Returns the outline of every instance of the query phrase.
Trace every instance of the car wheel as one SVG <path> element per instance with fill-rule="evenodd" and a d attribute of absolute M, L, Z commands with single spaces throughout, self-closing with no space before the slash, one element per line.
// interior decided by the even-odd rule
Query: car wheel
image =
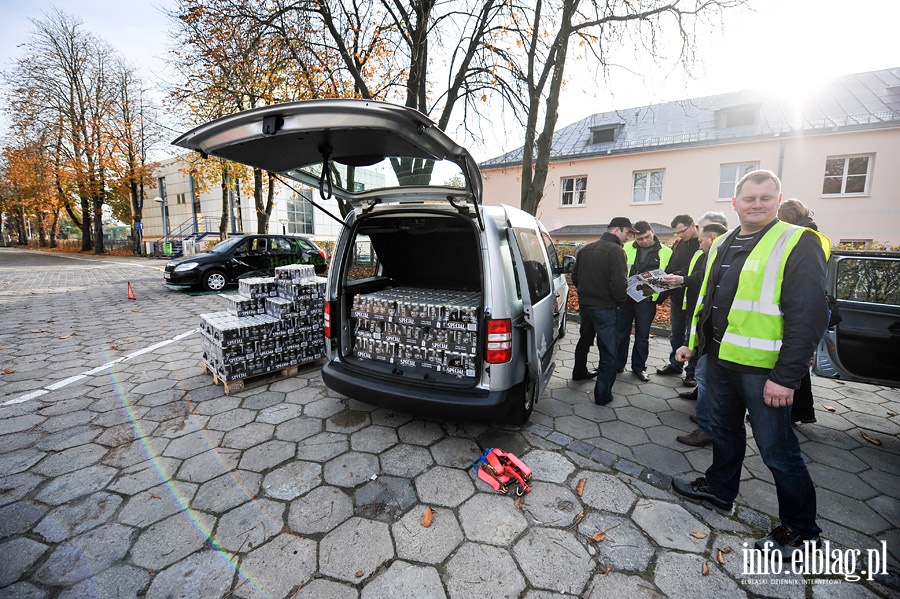
<path fill-rule="evenodd" d="M 533 412 L 534 406 L 537 400 L 538 386 L 537 382 L 530 374 L 526 374 L 526 378 L 522 395 L 517 401 L 513 409 L 512 420 L 514 424 L 525 424 L 528 420 Z"/>
<path fill-rule="evenodd" d="M 217 270 L 211 270 L 203 275 L 203 289 L 210 291 L 220 291 L 227 285 L 227 280 L 224 272 Z"/>

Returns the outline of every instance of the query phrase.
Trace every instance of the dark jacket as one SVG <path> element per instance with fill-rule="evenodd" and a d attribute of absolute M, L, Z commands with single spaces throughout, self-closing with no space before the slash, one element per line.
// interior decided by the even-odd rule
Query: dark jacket
<path fill-rule="evenodd" d="M 688 240 L 677 239 L 672 246 L 672 253 L 665 271 L 670 274 L 674 274 L 682 276 L 686 276 L 690 262 L 693 256 L 699 248 L 699 239 L 695 237 Z M 670 299 L 673 307 L 680 309 L 684 296 L 684 288 L 676 288 L 666 293 Z M 696 297 L 695 295 L 694 305 L 696 302 Z M 691 311 L 686 314 L 690 315 Z"/>
<path fill-rule="evenodd" d="M 771 371 L 733 363 L 721 360 L 721 366 L 739 371 L 767 373 L 770 380 L 783 386 L 797 390 L 804 375 L 808 373 L 810 361 L 828 323 L 828 310 L 825 295 L 825 257 L 816 235 L 806 231 L 789 255 L 784 272 L 780 305 L 784 321 L 782 345 L 777 362 Z M 735 257 L 730 268 L 723 274 L 719 259 L 713 264 L 707 264 L 707 269 L 711 269 L 704 308 L 698 321 L 699 345 L 701 353 L 708 353 L 714 359 L 717 345 L 712 341 L 713 329 L 712 311 L 727 316 L 735 295 L 739 274 L 747 257 L 761 237 L 774 225 L 774 221 L 745 245 Z M 719 251 L 719 257 L 723 256 L 725 247 L 741 228 L 725 236 Z"/>
<path fill-rule="evenodd" d="M 620 239 L 607 231 L 600 239 L 583 247 L 577 254 L 575 266 L 572 272 L 572 282 L 577 287 L 580 306 L 607 308 L 615 308 L 624 304 L 627 298 L 626 269 L 626 258 Z"/>
<path fill-rule="evenodd" d="M 687 304 L 685 312 L 686 316 L 686 330 L 688 336 L 689 333 L 700 290 L 705 272 L 708 257 L 708 253 L 704 252 L 698 259 L 692 272 L 684 278 L 683 285 L 683 293 L 687 299 Z"/>

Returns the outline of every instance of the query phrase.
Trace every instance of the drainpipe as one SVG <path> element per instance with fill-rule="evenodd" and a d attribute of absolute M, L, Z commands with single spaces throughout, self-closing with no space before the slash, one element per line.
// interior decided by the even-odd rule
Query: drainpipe
<path fill-rule="evenodd" d="M 199 234 L 198 220 L 197 209 L 197 199 L 195 183 L 193 173 L 189 177 L 190 191 L 192 206 L 193 227 L 193 231 L 194 235 Z"/>
<path fill-rule="evenodd" d="M 780 180 L 783 180 L 783 168 L 785 153 L 785 141 L 783 138 L 780 143 L 780 148 L 779 155 L 777 176 L 778 176 Z"/>

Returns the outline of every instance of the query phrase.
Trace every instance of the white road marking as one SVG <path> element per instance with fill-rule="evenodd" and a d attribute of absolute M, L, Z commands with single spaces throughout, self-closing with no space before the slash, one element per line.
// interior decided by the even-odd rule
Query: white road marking
<path fill-rule="evenodd" d="M 117 364 L 138 356 L 142 355 L 184 339 L 199 332 L 199 328 L 177 335 L 171 339 L 162 341 L 148 347 L 108 362 L 100 366 L 49 385 L 16 398 L 0 403 L 0 407 L 18 404 L 32 400 L 86 378 L 100 373 L 108 369 Z"/>

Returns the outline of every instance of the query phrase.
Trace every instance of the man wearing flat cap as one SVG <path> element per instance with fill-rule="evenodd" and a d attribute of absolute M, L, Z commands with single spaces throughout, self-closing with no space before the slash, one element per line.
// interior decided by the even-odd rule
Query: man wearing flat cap
<path fill-rule="evenodd" d="M 579 251 L 572 275 L 572 281 L 578 290 L 581 319 L 589 318 L 593 325 L 600 356 L 594 390 L 594 403 L 604 405 L 612 401 L 612 387 L 615 381 L 617 372 L 616 362 L 617 348 L 618 308 L 627 300 L 626 259 L 623 244 L 633 236 L 634 230 L 629 218 L 617 217 L 611 220 L 600 239 L 585 246 Z M 576 355 L 576 369 L 580 359 Z M 587 352 L 583 352 L 585 361 Z"/>

